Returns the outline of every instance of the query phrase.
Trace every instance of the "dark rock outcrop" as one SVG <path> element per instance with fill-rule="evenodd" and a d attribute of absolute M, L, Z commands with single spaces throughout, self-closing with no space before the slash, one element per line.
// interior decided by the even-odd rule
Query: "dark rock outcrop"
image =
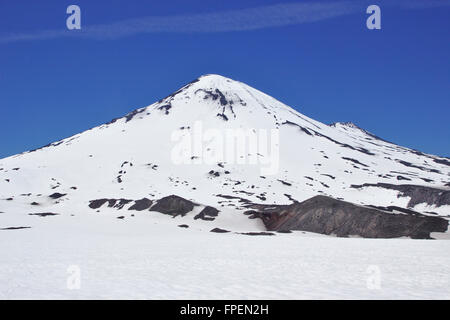
<path fill-rule="evenodd" d="M 230 231 L 223 229 L 219 228 L 215 228 L 211 230 L 210 231 L 210 232 L 219 233 L 229 233 Z"/>
<path fill-rule="evenodd" d="M 133 201 L 134 200 L 124 199 L 108 199 L 104 198 L 102 199 L 90 200 L 89 207 L 92 209 L 97 209 L 104 205 L 107 201 L 108 203 L 108 207 L 113 208 L 115 208 L 119 210 L 121 209 L 127 204 Z"/>
<path fill-rule="evenodd" d="M 125 116 L 126 120 L 125 122 L 128 122 L 132 120 L 137 114 L 142 113 L 147 109 L 145 108 L 141 108 L 143 109 L 137 109 L 129 113 Z"/>
<path fill-rule="evenodd" d="M 53 216 L 60 215 L 56 213 L 52 213 L 48 212 L 46 213 L 29 213 L 30 216 L 41 216 L 39 217 Z"/>
<path fill-rule="evenodd" d="M 112 207 L 119 209 L 118 210 L 122 209 L 125 205 L 133 201 L 134 200 L 124 199 L 119 199 L 119 200 L 115 200 L 115 202 L 119 201 L 117 202 L 119 203 L 114 203 L 116 204 Z"/>
<path fill-rule="evenodd" d="M 179 215 L 184 216 L 189 212 L 193 210 L 194 206 L 194 203 L 181 197 L 175 195 L 171 195 L 158 200 L 154 206 L 150 208 L 150 211 L 154 211 L 159 212 L 165 214 L 171 215 L 175 217 Z"/>
<path fill-rule="evenodd" d="M 352 162 L 358 165 L 360 165 L 365 167 L 369 167 L 369 166 L 355 159 L 347 157 L 342 157 L 342 159 Z"/>
<path fill-rule="evenodd" d="M 434 159 L 433 161 L 440 164 L 447 165 L 445 166 L 450 166 L 450 161 L 445 159 Z"/>
<path fill-rule="evenodd" d="M 281 233 L 292 233 L 292 231 L 288 230 L 279 230 L 276 232 Z"/>
<path fill-rule="evenodd" d="M 431 232 L 445 232 L 448 227 L 448 220 L 441 218 L 422 215 L 394 214 L 376 209 L 362 206 L 324 196 L 316 196 L 300 203 L 296 202 L 290 205 L 252 205 L 253 210 L 246 212 L 254 217 L 261 218 L 268 231 L 291 230 L 306 231 L 341 237 L 354 236 L 359 236 L 367 238 L 388 238 L 405 237 L 429 239 Z"/>
<path fill-rule="evenodd" d="M 215 217 L 217 217 L 219 212 L 220 211 L 215 208 L 210 206 L 206 206 L 201 212 L 194 217 L 195 220 L 200 219 L 208 221 L 211 221 L 215 219 Z"/>
<path fill-rule="evenodd" d="M 352 188 L 360 189 L 366 187 L 377 187 L 399 191 L 401 197 L 409 197 L 411 198 L 407 205 L 409 207 L 413 207 L 421 203 L 425 203 L 429 205 L 441 206 L 444 205 L 450 205 L 450 190 L 446 190 L 424 186 L 407 184 L 399 185 L 390 184 L 386 183 L 382 183 L 372 184 L 367 183 L 360 185 L 351 185 Z"/>
<path fill-rule="evenodd" d="M 150 208 L 153 202 L 149 199 L 145 198 L 142 199 L 133 201 L 136 202 L 127 210 L 132 210 L 141 211 L 146 210 Z"/>
<path fill-rule="evenodd" d="M 89 202 L 89 207 L 92 209 L 97 209 L 99 208 L 109 200 L 107 199 L 96 199 L 98 200 L 93 200 L 89 201 L 90 203 Z"/>
<path fill-rule="evenodd" d="M 175 195 L 171 195 L 163 198 L 157 201 L 155 205 L 154 204 L 152 208 L 153 201 L 147 198 L 143 198 L 139 200 L 119 199 L 108 199 L 106 198 L 93 200 L 89 201 L 89 207 L 92 209 L 97 209 L 101 207 L 105 204 L 110 208 L 115 208 L 119 210 L 123 209 L 125 205 L 129 204 L 131 202 L 135 202 L 127 210 L 143 211 L 148 209 L 151 211 L 156 211 L 161 213 L 168 214 L 174 216 L 181 215 L 183 216 L 187 213 L 191 211 L 196 204 L 190 201 Z M 209 209 L 203 214 L 206 215 L 215 214 Z"/>
<path fill-rule="evenodd" d="M 106 200 L 108 201 L 108 207 L 114 207 L 117 200 L 115 199 L 110 199 Z"/>
<path fill-rule="evenodd" d="M 209 175 L 216 176 L 214 177 L 219 177 L 220 175 L 220 173 L 216 171 L 212 170 L 210 170 L 209 173 Z"/>
<path fill-rule="evenodd" d="M 283 180 L 279 179 L 277 180 L 283 184 L 283 185 L 292 186 L 292 184 Z"/>
<path fill-rule="evenodd" d="M 54 193 L 48 196 L 53 199 L 57 199 L 62 197 L 66 195 L 67 194 L 62 194 L 57 192 L 55 193 Z"/>
<path fill-rule="evenodd" d="M 276 234 L 269 232 L 248 232 L 244 233 L 239 233 L 243 235 L 256 236 L 273 236 Z"/>

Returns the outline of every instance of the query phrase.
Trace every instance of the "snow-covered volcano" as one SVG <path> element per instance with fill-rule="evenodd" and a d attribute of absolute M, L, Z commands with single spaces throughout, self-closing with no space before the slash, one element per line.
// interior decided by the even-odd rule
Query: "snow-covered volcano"
<path fill-rule="evenodd" d="M 97 127 L 38 149 L 0 160 L 0 210 L 2 214 L 1 228 L 25 226 L 37 227 L 35 218 L 28 214 L 57 213 L 57 219 L 73 216 L 101 215 L 106 219 L 128 220 L 139 214 L 152 214 L 155 222 L 184 224 L 208 231 L 214 228 L 221 228 L 237 232 L 266 230 L 268 225 L 263 223 L 263 219 L 249 219 L 249 208 L 264 210 L 270 207 L 298 203 L 320 195 L 392 215 L 417 215 L 450 217 L 450 160 L 402 147 L 382 139 L 350 123 L 323 124 L 304 115 L 275 99 L 243 83 L 217 75 L 205 75 L 193 81 L 164 99 Z M 177 217 L 162 222 L 159 214 L 153 211 L 161 198 L 169 201 L 158 205 L 166 208 L 158 211 Z M 171 194 L 190 201 L 173 207 Z M 302 230 L 300 225 L 291 228 Z"/>
<path fill-rule="evenodd" d="M 449 240 L 355 239 L 356 235 L 367 238 L 448 238 L 449 198 L 449 159 L 425 154 L 387 142 L 350 123 L 323 124 L 307 117 L 269 96 L 242 83 L 216 75 L 206 75 L 192 82 L 160 101 L 103 125 L 39 149 L 0 160 L 0 298 L 120 298 L 218 299 L 381 298 L 448 298 Z M 378 277 L 379 286 L 374 289 L 369 277 Z"/>

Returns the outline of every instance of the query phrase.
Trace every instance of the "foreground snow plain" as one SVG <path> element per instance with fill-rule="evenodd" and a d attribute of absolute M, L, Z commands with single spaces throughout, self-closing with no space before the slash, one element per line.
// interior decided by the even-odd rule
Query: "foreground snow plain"
<path fill-rule="evenodd" d="M 75 216 L 36 217 L 35 228 L 16 230 L 4 230 L 0 235 L 0 299 L 7 299 L 450 299 L 450 285 L 450 241 L 440 240 L 337 238 L 301 232 L 271 236 L 250 236 L 233 233 L 221 234 L 207 232 L 200 227 L 178 228 L 179 221 L 157 213 L 146 213 L 124 219 L 106 219 L 102 215 Z M 73 288 L 73 267 L 79 271 L 79 288 Z"/>

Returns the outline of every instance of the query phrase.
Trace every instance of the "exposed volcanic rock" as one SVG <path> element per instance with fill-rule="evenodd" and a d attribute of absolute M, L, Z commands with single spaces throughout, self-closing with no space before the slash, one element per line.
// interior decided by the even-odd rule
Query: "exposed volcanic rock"
<path fill-rule="evenodd" d="M 216 88 L 214 92 L 209 90 L 202 89 L 198 89 L 195 93 L 201 91 L 205 93 L 204 98 L 205 100 L 210 98 L 215 101 L 216 100 L 220 98 L 220 103 L 222 106 L 226 106 L 228 103 L 228 102 L 226 98 L 220 90 Z"/>
<path fill-rule="evenodd" d="M 409 197 L 411 198 L 407 206 L 409 207 L 413 207 L 421 203 L 425 203 L 429 205 L 441 206 L 446 205 L 450 205 L 450 190 L 444 190 L 425 186 L 404 184 L 405 185 L 397 185 L 384 183 L 370 184 L 366 183 L 361 185 L 353 185 L 350 187 L 358 189 L 365 187 L 377 187 L 389 189 L 396 190 L 400 192 L 400 196 L 405 197 Z"/>
<path fill-rule="evenodd" d="M 55 193 L 54 193 L 48 196 L 53 199 L 57 199 L 62 197 L 66 195 L 67 194 L 62 194 L 57 192 Z"/>
<path fill-rule="evenodd" d="M 219 177 L 220 175 L 220 173 L 216 171 L 212 170 L 210 170 L 209 173 L 209 175 L 216 176 L 214 177 Z"/>
<path fill-rule="evenodd" d="M 283 185 L 292 186 L 292 184 L 283 180 L 279 179 L 277 180 L 283 184 Z"/>
<path fill-rule="evenodd" d="M 215 217 L 217 217 L 219 212 L 220 211 L 215 208 L 210 206 L 206 206 L 201 212 L 194 217 L 195 220 L 200 219 L 208 221 L 211 221 L 215 219 Z"/>
<path fill-rule="evenodd" d="M 114 207 L 115 204 L 117 200 L 115 199 L 109 199 L 107 200 L 108 202 L 108 207 Z"/>
<path fill-rule="evenodd" d="M 153 202 L 149 199 L 145 198 L 139 200 L 135 200 L 135 203 L 127 210 L 131 210 L 142 211 L 148 209 L 149 209 Z"/>
<path fill-rule="evenodd" d="M 53 216 L 60 215 L 56 213 L 52 213 L 48 212 L 46 213 L 29 213 L 30 216 L 41 216 L 39 217 Z"/>
<path fill-rule="evenodd" d="M 341 237 L 354 236 L 359 236 L 367 238 L 392 238 L 404 236 L 414 238 L 430 239 L 430 232 L 446 232 L 448 225 L 448 221 L 442 218 L 419 215 L 393 214 L 383 211 L 358 205 L 324 196 L 316 196 L 300 203 L 296 202 L 290 205 L 253 205 L 252 208 L 258 210 L 246 212 L 256 217 L 260 217 L 269 231 L 290 230 L 306 231 Z"/>
<path fill-rule="evenodd" d="M 402 160 L 397 159 L 395 160 L 403 165 L 408 167 L 415 168 L 425 171 L 433 172 L 438 173 L 440 173 L 440 171 L 435 169 L 426 168 L 422 166 L 415 165 L 409 162 Z"/>
<path fill-rule="evenodd" d="M 194 203 L 181 197 L 175 195 L 171 195 L 158 200 L 156 204 L 149 210 L 159 212 L 165 214 L 171 215 L 175 217 L 179 215 L 183 216 L 194 209 Z"/>
<path fill-rule="evenodd" d="M 240 197 L 227 195 L 217 194 L 216 197 L 218 197 L 231 200 L 238 200 L 240 203 L 251 204 L 250 200 L 243 198 Z"/>
<path fill-rule="evenodd" d="M 288 230 L 279 230 L 276 232 L 281 233 L 292 233 L 292 231 Z"/>
<path fill-rule="evenodd" d="M 342 157 L 342 159 L 349 161 L 362 166 L 367 167 L 369 166 L 355 159 L 347 157 Z"/>
<path fill-rule="evenodd" d="M 129 113 L 125 116 L 126 120 L 126 122 L 128 122 L 132 120 L 136 115 L 145 111 L 145 108 L 141 108 L 143 109 L 137 109 Z"/>
<path fill-rule="evenodd" d="M 139 200 L 119 199 L 105 199 L 107 198 L 93 200 L 89 201 L 89 207 L 92 209 L 97 209 L 101 207 L 105 204 L 110 208 L 115 208 L 119 210 L 123 209 L 128 203 L 135 201 L 128 209 L 129 210 L 143 211 L 149 209 L 151 211 L 155 211 L 174 216 L 181 215 L 183 216 L 192 210 L 195 204 L 190 201 L 175 195 L 170 195 L 172 196 L 165 197 L 157 201 L 155 205 L 152 208 L 153 201 L 147 198 L 143 198 Z M 204 215 L 214 215 L 213 208 L 204 212 Z"/>
<path fill-rule="evenodd" d="M 239 233 L 243 235 L 256 236 L 273 236 L 276 234 L 269 232 L 248 232 L 244 233 Z"/>
<path fill-rule="evenodd" d="M 170 103 L 163 105 L 159 107 L 158 106 L 158 110 L 164 110 L 166 115 L 170 114 L 169 113 L 169 111 L 171 108 L 172 107 Z"/>
<path fill-rule="evenodd" d="M 442 164 L 449 166 L 450 166 L 450 161 L 445 159 L 434 159 L 433 161 L 437 163 Z"/>
<path fill-rule="evenodd" d="M 393 212 L 397 211 L 398 212 L 405 213 L 411 215 L 416 215 L 420 216 L 421 214 L 415 211 L 396 206 L 389 206 L 385 207 L 381 206 L 376 206 L 370 205 L 368 206 L 379 210 Z"/>
<path fill-rule="evenodd" d="M 122 209 L 125 205 L 133 201 L 134 200 L 124 199 L 120 199 L 118 200 L 114 200 L 117 201 L 115 202 L 120 201 L 114 205 L 114 208 L 117 208 L 118 210 Z"/>
<path fill-rule="evenodd" d="M 107 202 L 108 202 L 108 207 L 113 208 L 117 208 L 118 210 L 122 209 L 125 205 L 129 203 L 134 200 L 124 199 L 107 199 L 103 198 L 105 199 L 90 200 L 89 203 L 90 201 L 89 207 L 92 209 L 97 209 Z"/>
<path fill-rule="evenodd" d="M 221 118 L 225 121 L 229 121 L 229 117 L 225 114 L 227 108 L 227 106 L 233 115 L 235 119 L 236 118 L 236 114 L 234 112 L 233 107 L 234 101 L 232 100 L 227 100 L 227 99 L 223 93 L 217 88 L 213 90 L 209 90 L 201 88 L 195 91 L 195 95 L 199 92 L 203 92 L 204 96 L 203 99 L 206 100 L 210 99 L 214 101 L 219 100 L 222 111 L 221 113 L 217 113 L 217 116 Z"/>
<path fill-rule="evenodd" d="M 219 233 L 229 233 L 230 231 L 223 229 L 219 228 L 215 228 L 211 230 L 210 231 L 210 232 Z"/>
<path fill-rule="evenodd" d="M 19 227 L 12 227 L 0 228 L 0 230 L 13 230 L 28 229 L 32 227 L 25 226 L 27 227 L 21 226 Z"/>
<path fill-rule="evenodd" d="M 109 200 L 107 199 L 99 199 L 95 200 L 88 201 L 90 202 L 89 207 L 92 209 L 97 209 L 99 208 Z"/>

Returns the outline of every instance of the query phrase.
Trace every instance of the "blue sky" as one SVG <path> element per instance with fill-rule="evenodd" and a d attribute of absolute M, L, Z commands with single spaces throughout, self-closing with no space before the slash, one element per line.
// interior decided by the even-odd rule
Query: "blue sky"
<path fill-rule="evenodd" d="M 111 1 L 73 0 L 0 1 L 0 104 L 2 119 L 0 129 L 0 158 L 38 147 L 99 125 L 139 107 L 149 105 L 203 74 L 216 73 L 244 82 L 267 93 L 320 122 L 350 121 L 390 141 L 429 153 L 450 157 L 450 1 L 411 0 L 371 1 L 224 1 L 174 0 L 158 1 L 120 0 Z M 66 30 L 66 9 L 72 3 L 81 7 L 83 34 Z M 382 30 L 366 29 L 366 9 L 369 4 L 379 4 L 382 14 Z"/>

